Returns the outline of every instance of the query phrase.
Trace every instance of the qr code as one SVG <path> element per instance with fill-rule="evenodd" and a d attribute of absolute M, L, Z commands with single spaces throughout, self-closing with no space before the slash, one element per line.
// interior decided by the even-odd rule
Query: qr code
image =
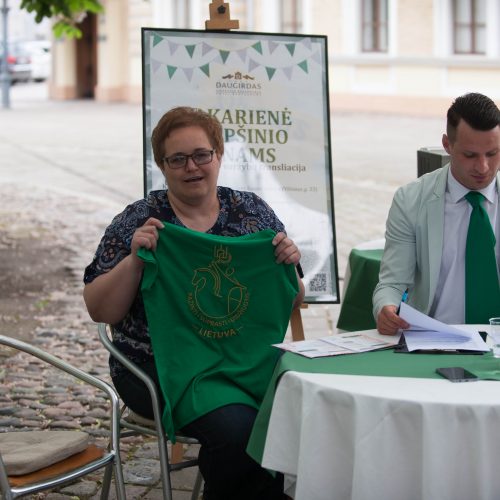
<path fill-rule="evenodd" d="M 326 292 L 327 290 L 327 278 L 326 273 L 317 273 L 311 280 L 309 285 L 310 291 L 315 292 Z"/>

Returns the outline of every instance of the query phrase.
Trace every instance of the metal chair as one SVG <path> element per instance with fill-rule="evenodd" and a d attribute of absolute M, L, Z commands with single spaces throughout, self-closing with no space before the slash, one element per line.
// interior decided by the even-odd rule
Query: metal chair
<path fill-rule="evenodd" d="M 5 336 L 0 334 L 0 344 L 28 354 L 78 379 L 99 389 L 105 393 L 110 403 L 110 425 L 109 446 L 108 450 L 104 450 L 91 444 L 83 451 L 32 473 L 19 476 L 9 476 L 0 451 L 0 490 L 4 499 L 8 500 L 50 489 L 69 483 L 101 468 L 105 468 L 100 499 L 107 499 L 113 472 L 115 477 L 116 495 L 118 499 L 126 499 L 125 490 L 119 450 L 119 399 L 115 390 L 107 383 L 28 343 Z M 47 439 L 53 439 L 52 431 L 46 431 Z"/>
<path fill-rule="evenodd" d="M 112 334 L 112 326 L 99 322 L 98 327 L 99 337 L 104 346 L 110 353 L 114 357 L 145 384 L 150 393 L 153 408 L 154 420 L 149 420 L 135 414 L 125 406 L 122 410 L 122 417 L 120 421 L 120 437 L 140 434 L 153 436 L 157 437 L 158 443 L 163 495 L 166 500 L 173 500 L 170 472 L 198 465 L 198 459 L 184 460 L 180 457 L 178 462 L 174 463 L 169 458 L 167 445 L 169 438 L 164 431 L 161 420 L 162 416 L 157 388 L 152 379 L 133 362 L 124 355 L 120 350 L 115 347 L 110 338 Z M 202 483 L 202 477 L 199 469 L 190 499 L 197 500 L 200 494 Z M 180 444 L 199 444 L 197 440 L 180 434 L 176 434 L 176 441 Z M 173 444 L 172 450 L 178 446 Z"/>

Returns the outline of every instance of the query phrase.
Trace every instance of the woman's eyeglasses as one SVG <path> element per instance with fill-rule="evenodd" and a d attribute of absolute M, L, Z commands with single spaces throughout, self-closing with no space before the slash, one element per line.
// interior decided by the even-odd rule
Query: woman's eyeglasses
<path fill-rule="evenodd" d="M 177 169 L 185 167 L 189 158 L 198 166 L 210 163 L 212 161 L 215 150 L 206 150 L 202 151 L 198 151 L 190 155 L 184 154 L 175 154 L 169 157 L 164 157 L 163 160 L 164 164 L 166 162 L 171 169 Z"/>

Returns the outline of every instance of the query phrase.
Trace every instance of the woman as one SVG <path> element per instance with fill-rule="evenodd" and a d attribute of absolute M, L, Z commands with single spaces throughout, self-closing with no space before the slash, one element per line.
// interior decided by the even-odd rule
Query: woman
<path fill-rule="evenodd" d="M 236 191 L 216 185 L 224 148 L 221 124 L 206 112 L 187 107 L 178 107 L 169 111 L 161 118 L 152 134 L 152 143 L 155 162 L 165 176 L 168 190 L 153 191 L 146 198 L 130 205 L 111 222 L 100 243 L 93 261 L 85 270 L 84 298 L 90 315 L 94 321 L 113 324 L 115 329 L 114 344 L 127 356 L 151 376 L 158 384 L 142 297 L 139 292 L 144 263 L 136 254 L 140 248 L 155 250 L 164 221 L 201 232 L 226 236 L 238 236 L 272 228 L 277 233 L 273 240 L 276 262 L 298 265 L 301 252 L 284 232 L 284 226 L 267 204 L 253 193 Z M 205 499 L 283 499 L 281 477 L 274 478 L 245 453 L 246 444 L 256 415 L 256 409 L 242 404 L 230 404 L 201 416 L 182 429 L 183 433 L 197 438 L 202 445 L 199 458 L 200 468 L 205 480 Z M 111 375 L 116 388 L 126 405 L 134 411 L 147 417 L 152 417 L 151 403 L 141 382 L 114 359 L 110 359 Z M 304 293 L 303 285 L 299 278 L 299 291 L 293 306 L 300 306 Z"/>

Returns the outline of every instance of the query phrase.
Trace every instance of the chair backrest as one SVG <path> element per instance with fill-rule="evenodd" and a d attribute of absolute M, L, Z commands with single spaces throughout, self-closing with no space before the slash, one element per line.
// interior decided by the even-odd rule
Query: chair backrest
<path fill-rule="evenodd" d="M 103 345 L 110 353 L 114 357 L 145 384 L 150 394 L 153 409 L 154 421 L 145 419 L 139 415 L 132 414 L 129 418 L 125 417 L 120 419 L 120 427 L 127 430 L 120 432 L 122 436 L 137 434 L 153 435 L 157 437 L 158 443 L 163 493 L 164 500 L 172 500 L 172 494 L 170 472 L 189 467 L 197 466 L 198 459 L 183 460 L 182 444 L 199 444 L 196 439 L 176 434 L 176 444 L 172 446 L 172 459 L 169 461 L 167 446 L 168 437 L 163 428 L 161 416 L 160 400 L 157 387 L 151 378 L 133 362 L 122 353 L 113 343 L 111 339 L 113 331 L 113 326 L 102 323 L 98 323 L 98 330 L 99 337 Z M 201 490 L 202 480 L 199 470 L 192 493 L 192 500 L 197 499 Z M 129 409 L 124 407 L 123 411 L 125 415 Z"/>
<path fill-rule="evenodd" d="M 23 352 L 38 359 L 60 371 L 68 374 L 83 382 L 92 386 L 104 392 L 110 404 L 110 419 L 109 446 L 108 450 L 101 449 L 92 444 L 62 460 L 58 460 L 47 466 L 46 457 L 40 462 L 42 468 L 25 474 L 9 475 L 6 465 L 2 457 L 2 445 L 0 442 L 0 490 L 4 499 L 9 500 L 21 496 L 53 488 L 67 483 L 101 468 L 106 468 L 102 488 L 101 499 L 108 496 L 112 473 L 114 472 L 115 476 L 116 493 L 118 498 L 125 498 L 125 491 L 119 451 L 119 399 L 114 389 L 107 383 L 28 343 L 2 335 L 0 335 L 0 345 Z M 47 440 L 53 440 L 54 434 L 49 431 L 38 433 L 35 440 L 41 446 L 46 447 Z M 20 433 L 16 438 L 30 437 L 30 431 Z"/>

